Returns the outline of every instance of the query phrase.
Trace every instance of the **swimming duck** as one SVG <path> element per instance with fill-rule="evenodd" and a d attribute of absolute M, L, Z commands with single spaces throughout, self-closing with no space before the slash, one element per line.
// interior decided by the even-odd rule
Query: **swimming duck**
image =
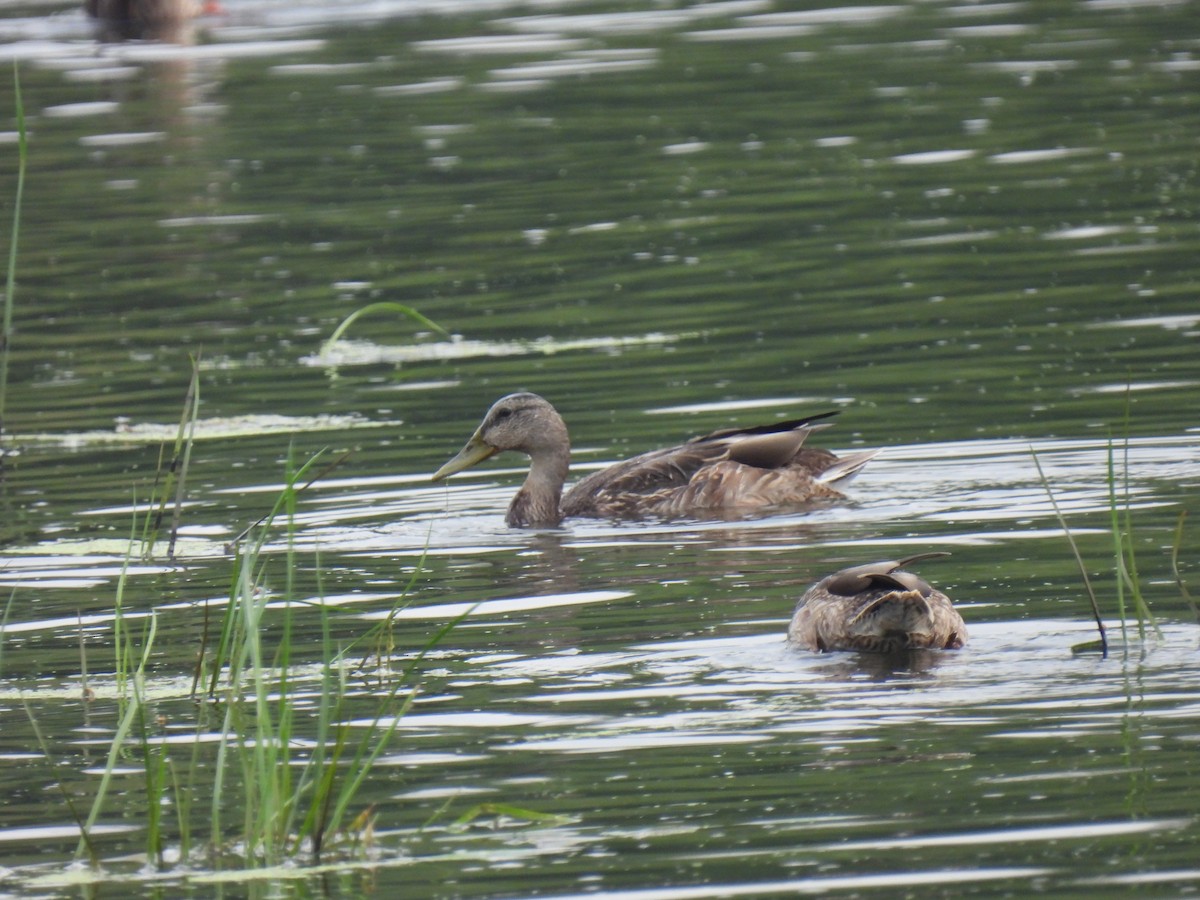
<path fill-rule="evenodd" d="M 85 0 L 84 8 L 87 15 L 103 23 L 106 29 L 106 35 L 113 38 L 133 39 L 170 37 L 172 32 L 165 30 L 201 15 L 215 14 L 221 11 L 217 0 Z"/>
<path fill-rule="evenodd" d="M 823 579 L 808 590 L 797 605 L 788 629 L 788 640 L 814 651 L 848 650 L 889 653 L 904 650 L 961 648 L 967 640 L 967 631 L 962 618 L 948 597 L 911 572 L 902 571 L 903 567 L 918 560 L 950 555 L 942 551 L 922 554 L 898 561 L 884 561 L 845 569 Z"/>
<path fill-rule="evenodd" d="M 827 450 L 802 446 L 810 433 L 829 426 L 818 421 L 837 414 L 833 411 L 796 420 L 740 429 L 720 430 L 675 447 L 645 453 L 586 476 L 563 495 L 569 465 L 570 443 L 565 421 L 547 400 L 533 393 L 513 393 L 495 402 L 463 449 L 431 477 L 436 482 L 509 449 L 523 453 L 532 459 L 528 475 L 509 507 L 505 521 L 512 527 L 555 527 L 566 517 L 625 518 L 647 516 L 668 517 L 756 512 L 777 508 L 795 507 L 844 497 L 834 486 L 853 477 L 878 451 L 857 452 L 840 458 Z"/>

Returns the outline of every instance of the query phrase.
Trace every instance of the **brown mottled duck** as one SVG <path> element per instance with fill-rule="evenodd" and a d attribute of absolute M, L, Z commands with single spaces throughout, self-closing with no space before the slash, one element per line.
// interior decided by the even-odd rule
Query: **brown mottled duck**
<path fill-rule="evenodd" d="M 105 23 L 110 27 L 110 36 L 120 38 L 158 38 L 170 33 L 161 30 L 173 26 L 177 26 L 200 15 L 220 12 L 220 7 L 216 0 L 85 0 L 84 8 L 87 15 Z"/>
<path fill-rule="evenodd" d="M 799 507 L 844 497 L 834 486 L 853 477 L 878 451 L 860 452 L 839 457 L 827 450 L 803 446 L 807 436 L 828 426 L 818 422 L 837 413 L 828 412 L 796 420 L 740 429 L 720 430 L 675 447 L 647 452 L 586 476 L 563 495 L 570 459 L 570 441 L 564 420 L 548 401 L 533 393 L 514 393 L 495 402 L 463 449 L 431 477 L 436 482 L 504 451 L 516 451 L 530 456 L 530 470 L 507 511 L 506 524 L 515 527 L 557 527 L 564 518 L 710 517 Z"/>
<path fill-rule="evenodd" d="M 788 629 L 788 640 L 817 652 L 844 650 L 888 653 L 908 650 L 961 648 L 967 640 L 967 631 L 962 618 L 946 595 L 903 567 L 918 560 L 950 554 L 935 551 L 898 561 L 884 561 L 845 569 L 823 579 L 808 590 L 797 605 Z"/>

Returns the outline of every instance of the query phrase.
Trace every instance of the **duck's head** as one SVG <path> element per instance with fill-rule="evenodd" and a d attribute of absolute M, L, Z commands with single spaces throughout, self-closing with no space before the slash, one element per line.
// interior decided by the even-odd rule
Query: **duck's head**
<path fill-rule="evenodd" d="M 474 433 L 459 453 L 433 474 L 432 480 L 436 482 L 479 463 L 503 451 L 518 451 L 535 458 L 547 453 L 569 453 L 569 439 L 562 419 L 550 403 L 537 394 L 523 392 L 507 395 L 493 404 Z"/>

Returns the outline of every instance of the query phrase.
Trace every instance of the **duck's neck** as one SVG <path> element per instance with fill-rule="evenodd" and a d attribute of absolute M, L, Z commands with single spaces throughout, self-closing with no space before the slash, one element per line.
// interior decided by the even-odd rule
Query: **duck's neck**
<path fill-rule="evenodd" d="M 540 450 L 531 455 L 531 465 L 527 478 L 510 505 L 506 518 L 507 524 L 512 527 L 557 527 L 561 521 L 560 501 L 569 466 L 569 444 L 551 449 Z"/>

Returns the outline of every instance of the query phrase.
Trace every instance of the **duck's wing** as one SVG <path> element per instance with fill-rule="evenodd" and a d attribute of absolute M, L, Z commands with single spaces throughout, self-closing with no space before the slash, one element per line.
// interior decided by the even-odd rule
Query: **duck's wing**
<path fill-rule="evenodd" d="M 730 460 L 763 469 L 794 469 L 827 486 L 849 481 L 879 454 L 879 450 L 860 451 L 840 457 L 825 449 L 802 446 L 808 435 L 830 425 L 821 421 L 837 415 L 839 411 L 835 410 L 794 420 L 742 429 L 726 429 L 695 439 L 690 443 L 725 442 L 730 446 Z"/>
<path fill-rule="evenodd" d="M 628 515 L 643 512 L 653 512 L 666 496 L 687 486 L 697 472 L 726 458 L 727 450 L 723 445 L 711 444 L 689 444 L 678 447 L 648 452 L 590 474 L 574 485 L 564 496 L 561 503 L 564 516 L 587 515 Z"/>
<path fill-rule="evenodd" d="M 584 515 L 682 514 L 691 509 L 756 506 L 797 502 L 789 491 L 790 482 L 802 478 L 808 490 L 813 484 L 812 473 L 827 467 L 838 458 L 828 451 L 801 449 L 809 433 L 828 426 L 812 423 L 835 414 L 831 412 L 783 423 L 717 431 L 672 448 L 645 453 L 587 476 L 566 493 L 562 502 L 563 516 Z M 824 489 L 829 496 L 837 496 L 831 489 Z"/>
<path fill-rule="evenodd" d="M 693 438 L 687 443 L 692 444 L 740 438 L 758 435 L 766 435 L 792 431 L 835 416 L 839 414 L 840 410 L 833 410 L 793 420 L 765 424 L 743 428 L 732 428 L 720 429 L 709 434 Z"/>
<path fill-rule="evenodd" d="M 919 592 L 923 596 L 928 597 L 934 589 L 930 585 L 914 573 L 902 571 L 903 567 L 917 561 L 952 555 L 945 551 L 931 551 L 908 557 L 902 560 L 880 561 L 844 569 L 824 579 L 820 584 L 828 593 L 849 597 L 879 589 L 895 589 Z"/>

